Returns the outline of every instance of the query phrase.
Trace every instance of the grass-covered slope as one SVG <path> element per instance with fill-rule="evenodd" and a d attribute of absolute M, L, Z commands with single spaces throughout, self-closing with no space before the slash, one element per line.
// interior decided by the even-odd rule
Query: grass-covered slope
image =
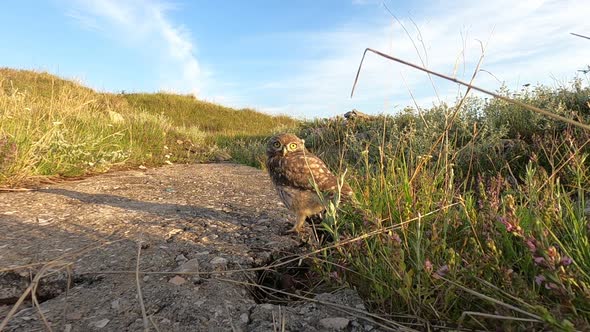
<path fill-rule="evenodd" d="M 237 135 L 264 137 L 277 130 L 296 125 L 297 121 L 287 117 L 274 117 L 251 110 L 237 110 L 210 103 L 200 101 L 190 96 L 157 93 L 153 94 L 119 94 L 99 93 L 74 82 L 45 73 L 0 68 L 0 186 L 22 184 L 36 179 L 57 176 L 75 176 L 104 171 L 114 167 L 129 167 L 141 165 L 157 165 L 169 162 L 186 162 L 203 161 L 228 158 L 228 153 L 216 143 Z"/>

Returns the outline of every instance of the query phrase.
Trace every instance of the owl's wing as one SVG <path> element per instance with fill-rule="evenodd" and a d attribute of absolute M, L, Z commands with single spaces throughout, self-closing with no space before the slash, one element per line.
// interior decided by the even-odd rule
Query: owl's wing
<path fill-rule="evenodd" d="M 286 157 L 289 160 L 283 164 L 283 171 L 286 178 L 290 180 L 290 184 L 301 189 L 314 190 L 313 183 L 317 184 L 320 191 L 329 192 L 336 192 L 338 189 L 338 179 L 328 168 L 322 160 L 309 152 L 292 154 Z M 347 195 L 352 195 L 352 189 L 346 184 L 342 186 L 342 194 Z"/>

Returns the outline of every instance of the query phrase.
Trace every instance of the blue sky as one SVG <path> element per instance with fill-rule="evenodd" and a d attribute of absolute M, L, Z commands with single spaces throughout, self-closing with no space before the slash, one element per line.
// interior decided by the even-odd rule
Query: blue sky
<path fill-rule="evenodd" d="M 260 1 L 66 0 L 34 1 L 3 1 L 0 12 L 2 48 L 0 52 L 0 66 L 41 70 L 76 79 L 97 90 L 140 92 L 167 91 L 196 94 L 199 98 L 235 107 L 250 107 L 264 112 L 310 118 L 334 116 L 355 108 L 368 113 L 394 113 L 413 103 L 410 91 L 419 105 L 427 107 L 439 101 L 453 102 L 460 91 L 455 84 L 434 79 L 434 86 L 424 74 L 375 56 L 368 56 L 354 98 L 350 98 L 350 90 L 364 48 L 371 47 L 468 81 L 481 54 L 480 41 L 487 45 L 483 65 L 475 84 L 495 91 L 503 82 L 512 89 L 520 89 L 524 83 L 553 85 L 565 84 L 590 62 L 590 41 L 571 36 L 570 31 L 590 36 L 590 2 L 584 0 L 408 1 L 393 0 L 385 1 L 360 0 L 338 1 Z M 383 3 L 394 13 L 395 19 L 385 10 Z"/>

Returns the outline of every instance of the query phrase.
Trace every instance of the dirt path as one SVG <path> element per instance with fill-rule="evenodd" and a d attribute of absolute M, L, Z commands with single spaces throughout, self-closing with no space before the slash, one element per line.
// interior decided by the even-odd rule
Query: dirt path
<path fill-rule="evenodd" d="M 298 238 L 278 235 L 290 226 L 286 209 L 280 204 L 266 174 L 257 169 L 231 164 L 203 164 L 199 165 L 176 165 L 153 169 L 110 173 L 74 182 L 68 182 L 44 187 L 37 191 L 0 193 L 0 321 L 4 320 L 12 305 L 28 286 L 43 264 L 15 270 L 14 267 L 60 260 L 41 281 L 38 291 L 41 309 L 51 326 L 57 331 L 140 331 L 145 329 L 135 275 L 139 242 L 143 243 L 139 260 L 139 271 L 174 271 L 200 274 L 141 274 L 139 278 L 146 314 L 152 331 L 183 331 L 264 331 L 281 330 L 282 321 L 288 331 L 326 331 L 330 330 L 369 331 L 374 329 L 371 324 L 330 307 L 316 303 L 291 301 L 282 304 L 260 303 L 247 286 L 240 283 L 258 280 L 257 272 L 247 272 L 216 274 L 211 272 L 250 268 L 266 265 L 276 253 L 303 250 Z M 45 330 L 41 317 L 27 300 L 8 323 L 7 331 L 24 331 Z M 361 309 L 363 304 L 353 291 L 345 290 L 332 294 L 326 293 L 315 296 L 320 301 L 334 302 Z M 63 266 L 69 263 L 72 271 L 71 287 L 66 295 L 68 277 Z"/>

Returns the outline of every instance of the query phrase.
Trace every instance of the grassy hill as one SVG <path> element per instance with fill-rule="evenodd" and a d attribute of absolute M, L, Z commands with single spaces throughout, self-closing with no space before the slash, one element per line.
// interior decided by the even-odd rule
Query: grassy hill
<path fill-rule="evenodd" d="M 191 96 L 160 93 L 150 94 L 120 94 L 100 93 L 72 81 L 63 79 L 47 73 L 1 68 L 0 73 L 0 186 L 15 185 L 56 176 L 75 176 L 105 171 L 114 167 L 132 167 L 142 165 L 159 165 L 168 162 L 189 162 L 226 159 L 230 157 L 223 145 L 233 136 L 264 138 L 275 131 L 295 126 L 298 121 L 285 116 L 272 116 L 248 109 L 238 110 L 198 100 Z"/>

